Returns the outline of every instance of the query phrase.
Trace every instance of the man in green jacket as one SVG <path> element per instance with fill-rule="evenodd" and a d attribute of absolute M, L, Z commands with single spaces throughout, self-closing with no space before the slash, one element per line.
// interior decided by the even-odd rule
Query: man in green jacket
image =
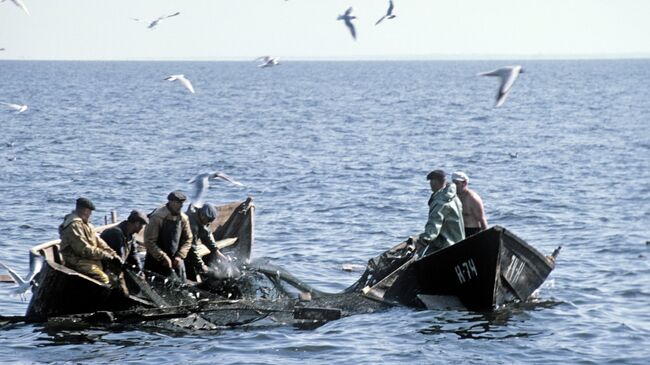
<path fill-rule="evenodd" d="M 112 248 L 103 240 L 97 236 L 93 226 L 89 222 L 90 217 L 95 206 L 89 199 L 81 197 L 77 199 L 74 211 L 64 217 L 64 221 L 58 228 L 60 236 L 60 252 L 64 262 L 64 265 L 72 269 L 90 277 L 106 285 L 110 285 L 110 280 L 108 275 L 104 271 L 102 260 L 113 261 L 120 267 L 123 261 Z"/>
<path fill-rule="evenodd" d="M 438 250 L 449 246 L 465 238 L 464 229 L 464 224 L 462 212 L 462 205 L 456 193 L 456 186 L 452 183 L 447 183 L 445 171 L 439 170 L 434 170 L 427 175 L 427 179 L 429 180 L 432 194 L 428 202 L 429 210 L 428 219 L 423 233 L 419 234 L 419 243 L 422 247 L 420 251 L 421 256 L 433 253 Z"/>

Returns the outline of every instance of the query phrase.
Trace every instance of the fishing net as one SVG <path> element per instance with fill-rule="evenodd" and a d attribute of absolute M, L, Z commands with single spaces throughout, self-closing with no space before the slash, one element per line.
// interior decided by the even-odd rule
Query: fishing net
<path fill-rule="evenodd" d="M 300 280 L 283 268 L 264 261 L 258 261 L 241 267 L 239 276 L 231 278 L 209 278 L 198 285 L 189 285 L 175 276 L 167 277 L 150 272 L 140 274 L 129 272 L 127 281 L 137 297 L 153 304 L 154 308 L 144 306 L 115 314 L 113 321 L 128 322 L 147 322 L 147 326 L 204 330 L 208 330 L 226 326 L 235 326 L 244 325 L 263 320 L 267 320 L 281 324 L 287 324 L 317 326 L 331 320 L 358 313 L 368 313 L 387 308 L 389 304 L 366 297 L 360 292 L 325 293 L 314 288 Z"/>

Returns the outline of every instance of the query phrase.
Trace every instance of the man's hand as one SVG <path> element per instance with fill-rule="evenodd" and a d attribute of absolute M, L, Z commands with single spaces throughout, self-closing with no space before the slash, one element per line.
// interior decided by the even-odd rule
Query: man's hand
<path fill-rule="evenodd" d="M 172 269 L 172 262 L 170 258 L 165 254 L 164 253 L 162 260 L 162 265 L 166 268 Z"/>
<path fill-rule="evenodd" d="M 110 261 L 113 265 L 121 267 L 124 263 L 124 262 L 120 256 L 116 255 L 112 256 L 114 257 L 111 257 Z"/>
<path fill-rule="evenodd" d="M 177 268 L 183 264 L 183 259 L 182 259 L 178 257 L 174 257 L 173 264 L 173 268 Z"/>
<path fill-rule="evenodd" d="M 202 265 L 201 269 L 202 273 L 207 273 L 209 271 L 209 267 L 208 266 L 204 264 L 205 265 Z"/>
<path fill-rule="evenodd" d="M 216 256 L 220 259 L 226 261 L 227 261 L 230 259 L 224 255 L 220 250 L 216 250 Z"/>

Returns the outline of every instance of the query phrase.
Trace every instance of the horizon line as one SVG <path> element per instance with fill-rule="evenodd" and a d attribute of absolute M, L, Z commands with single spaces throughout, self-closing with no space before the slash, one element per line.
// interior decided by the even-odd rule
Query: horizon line
<path fill-rule="evenodd" d="M 572 55 L 557 54 L 545 55 L 519 55 L 515 54 L 507 55 L 416 55 L 394 56 L 358 56 L 354 57 L 346 56 L 320 56 L 316 57 L 296 56 L 279 57 L 280 59 L 298 62 L 357 61 L 500 61 L 522 60 L 533 61 L 596 60 L 637 60 L 650 59 L 650 54 L 631 53 L 629 54 L 594 54 Z M 193 57 L 183 58 L 165 57 L 155 58 L 150 58 L 36 58 L 0 58 L 0 61 L 35 61 L 98 62 L 251 62 L 255 61 L 257 57 L 223 57 L 219 58 L 207 57 Z"/>

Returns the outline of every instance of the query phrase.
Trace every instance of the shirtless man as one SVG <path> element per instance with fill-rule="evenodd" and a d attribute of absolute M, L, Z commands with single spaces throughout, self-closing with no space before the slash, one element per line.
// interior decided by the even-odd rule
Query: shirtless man
<path fill-rule="evenodd" d="M 486 229 L 488 225 L 485 214 L 482 200 L 478 194 L 468 188 L 469 178 L 464 172 L 459 171 L 452 173 L 452 180 L 457 188 L 457 194 L 462 203 L 463 209 L 463 217 L 465 225 L 465 236 L 468 237 Z"/>

